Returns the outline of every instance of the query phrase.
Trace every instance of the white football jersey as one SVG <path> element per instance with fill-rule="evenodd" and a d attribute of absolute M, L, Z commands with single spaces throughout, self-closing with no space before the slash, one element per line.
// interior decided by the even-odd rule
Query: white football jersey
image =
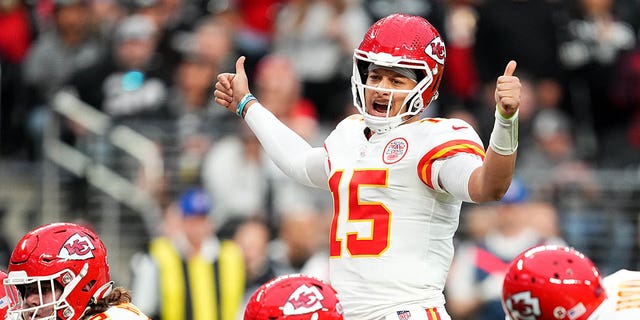
<path fill-rule="evenodd" d="M 125 303 L 109 307 L 108 309 L 101 313 L 92 316 L 87 319 L 89 320 L 149 320 L 150 318 L 141 312 L 137 307 L 130 303 Z"/>
<path fill-rule="evenodd" d="M 603 279 L 603 284 L 608 296 L 607 300 L 603 305 L 601 312 L 598 312 L 598 316 L 593 320 L 619 320 L 640 319 L 640 271 L 631 271 L 622 269 L 608 276 Z"/>
<path fill-rule="evenodd" d="M 460 154 L 471 154 L 478 158 L 478 166 L 485 154 L 481 139 L 469 124 L 459 119 L 427 119 L 402 125 L 383 135 L 374 134 L 368 141 L 364 135 L 365 123 L 360 115 L 354 115 L 342 121 L 324 142 L 330 163 L 329 186 L 334 202 L 334 216 L 331 227 L 330 252 L 331 283 L 335 286 L 345 310 L 345 319 L 380 319 L 395 312 L 402 314 L 403 307 L 438 307 L 444 305 L 443 287 L 454 254 L 453 237 L 458 226 L 461 201 L 443 190 L 437 184 L 439 162 Z"/>

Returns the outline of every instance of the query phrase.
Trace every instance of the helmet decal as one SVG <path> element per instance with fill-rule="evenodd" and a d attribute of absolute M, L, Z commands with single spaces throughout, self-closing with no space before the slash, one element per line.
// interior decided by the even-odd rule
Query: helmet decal
<path fill-rule="evenodd" d="M 586 320 L 593 316 L 606 299 L 607 295 L 602 285 L 600 272 L 590 259 L 573 248 L 564 246 L 543 245 L 531 248 L 521 253 L 509 264 L 504 280 L 502 290 L 502 305 L 510 320 Z"/>
<path fill-rule="evenodd" d="M 565 308 L 561 306 L 557 306 L 553 311 L 553 316 L 557 319 L 563 319 L 566 317 L 567 313 Z"/>
<path fill-rule="evenodd" d="M 521 292 L 513 295 L 506 301 L 506 308 L 508 309 L 509 313 L 514 319 L 523 320 L 536 320 L 538 316 L 541 316 L 540 304 L 538 298 L 532 297 L 530 290 L 525 292 Z"/>
<path fill-rule="evenodd" d="M 307 286 L 306 284 L 302 284 L 292 293 L 284 306 L 283 312 L 285 315 L 304 314 L 313 312 L 321 309 L 322 307 L 321 301 L 325 298 L 316 286 Z"/>
<path fill-rule="evenodd" d="M 58 256 L 61 258 L 72 260 L 86 260 L 94 257 L 93 251 L 95 248 L 91 240 L 88 236 L 82 236 L 76 233 L 69 237 L 60 249 Z"/>
<path fill-rule="evenodd" d="M 437 35 L 425 48 L 425 53 L 434 60 L 443 66 L 446 56 L 446 50 L 445 45 L 441 38 Z"/>
<path fill-rule="evenodd" d="M 254 292 L 245 308 L 244 315 L 244 320 L 343 320 L 343 311 L 335 290 L 331 285 L 311 276 L 300 274 L 290 274 L 274 278 L 264 284 Z"/>
<path fill-rule="evenodd" d="M 576 319 L 583 315 L 587 312 L 587 310 L 584 304 L 580 302 L 581 303 L 579 303 L 568 311 L 567 316 L 568 314 L 569 319 Z"/>

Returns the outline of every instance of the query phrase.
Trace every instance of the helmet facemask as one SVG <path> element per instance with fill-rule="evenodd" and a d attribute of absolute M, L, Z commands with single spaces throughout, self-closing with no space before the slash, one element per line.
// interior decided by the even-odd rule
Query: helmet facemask
<path fill-rule="evenodd" d="M 50 276 L 31 277 L 27 276 L 25 272 L 19 271 L 10 272 L 8 277 L 5 281 L 5 288 L 15 286 L 19 292 L 9 291 L 10 305 L 7 313 L 8 317 L 15 319 L 33 320 L 38 319 L 48 319 L 55 320 L 60 318 L 65 319 L 69 319 L 73 318 L 76 312 L 67 300 L 68 296 L 76 287 L 87 273 L 88 264 L 85 264 L 79 274 L 75 275 L 71 270 L 64 270 Z M 29 297 L 35 294 L 38 298 L 37 301 L 30 301 Z M 42 309 L 51 309 L 44 315 Z M 31 303 L 35 304 L 32 306 L 28 305 Z M 67 283 L 64 286 L 60 283 Z"/>
<path fill-rule="evenodd" d="M 432 71 L 424 61 L 412 60 L 400 57 L 396 57 L 386 54 L 378 54 L 371 52 L 366 52 L 356 49 L 354 55 L 352 82 L 352 92 L 354 104 L 358 111 L 363 115 L 365 123 L 370 129 L 377 133 L 384 133 L 400 125 L 415 116 L 420 114 L 429 104 L 433 100 L 437 99 L 437 93 L 432 97 L 430 101 L 424 101 L 423 94 L 433 83 L 433 71 L 438 72 L 437 68 Z M 372 86 L 366 84 L 368 69 L 371 64 L 390 69 L 401 68 L 413 70 L 417 76 L 416 85 L 412 90 L 403 90 L 383 88 Z M 389 93 L 389 100 L 387 108 L 386 117 L 382 117 L 369 114 L 367 110 L 365 96 L 365 90 L 371 90 Z M 399 95 L 406 94 L 401 110 L 395 115 L 390 114 L 394 95 Z"/>

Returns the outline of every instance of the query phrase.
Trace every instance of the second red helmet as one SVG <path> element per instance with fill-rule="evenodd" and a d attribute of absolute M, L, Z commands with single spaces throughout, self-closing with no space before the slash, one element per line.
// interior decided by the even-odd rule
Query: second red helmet
<path fill-rule="evenodd" d="M 299 274 L 292 274 L 275 278 L 264 284 L 254 292 L 245 309 L 244 320 L 343 320 L 342 309 L 335 290 L 329 284 L 310 276 Z"/>
<path fill-rule="evenodd" d="M 538 246 L 523 252 L 510 263 L 503 283 L 502 304 L 509 319 L 516 320 L 556 320 L 560 319 L 583 320 L 588 320 L 607 298 L 606 292 L 601 283 L 601 274 L 591 260 L 574 248 L 561 246 Z"/>

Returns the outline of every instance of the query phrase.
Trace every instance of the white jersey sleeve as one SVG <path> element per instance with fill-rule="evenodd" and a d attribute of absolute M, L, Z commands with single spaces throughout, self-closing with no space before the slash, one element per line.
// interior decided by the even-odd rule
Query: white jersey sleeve
<path fill-rule="evenodd" d="M 265 151 L 278 167 L 287 175 L 293 179 L 305 185 L 327 189 L 327 156 L 326 151 L 322 148 L 314 148 L 306 141 L 276 118 L 271 112 L 266 109 L 259 103 L 255 103 L 248 109 L 245 119 L 248 125 L 260 141 Z"/>

